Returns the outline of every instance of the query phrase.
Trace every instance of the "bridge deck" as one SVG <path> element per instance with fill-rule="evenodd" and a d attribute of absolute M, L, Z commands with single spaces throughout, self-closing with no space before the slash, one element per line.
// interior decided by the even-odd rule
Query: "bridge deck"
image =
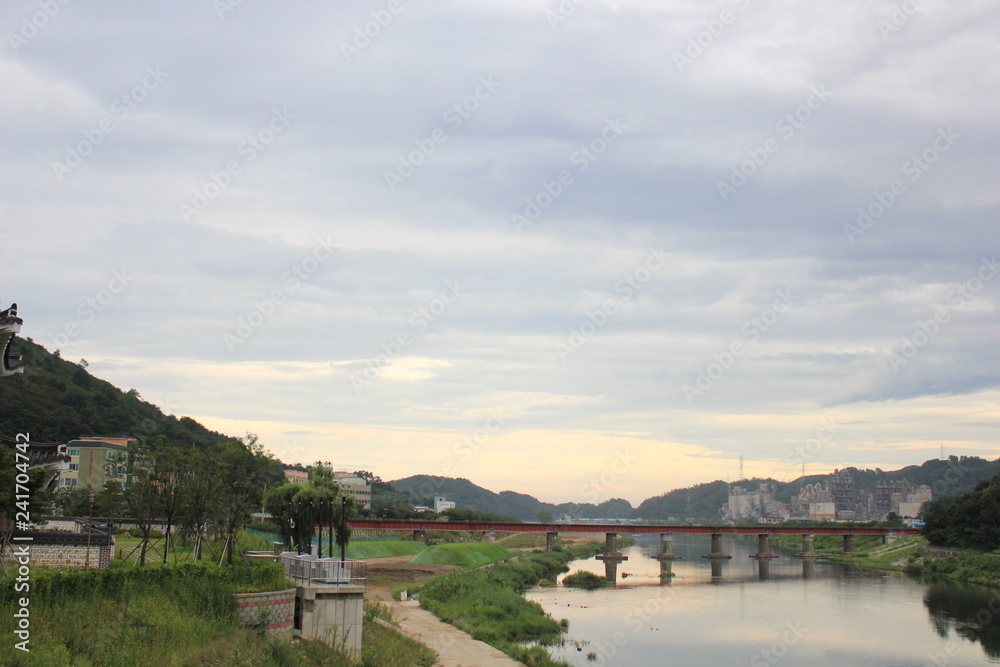
<path fill-rule="evenodd" d="M 808 526 L 795 527 L 785 526 L 687 526 L 608 524 L 566 524 L 463 522 L 456 521 L 442 522 L 437 521 L 369 520 L 354 519 L 349 524 L 354 528 L 393 530 L 483 531 L 514 532 L 583 532 L 631 534 L 687 533 L 692 534 L 796 534 L 867 535 L 882 535 L 889 533 L 904 535 L 920 535 L 920 528 L 905 528 L 889 529 L 885 528 Z"/>

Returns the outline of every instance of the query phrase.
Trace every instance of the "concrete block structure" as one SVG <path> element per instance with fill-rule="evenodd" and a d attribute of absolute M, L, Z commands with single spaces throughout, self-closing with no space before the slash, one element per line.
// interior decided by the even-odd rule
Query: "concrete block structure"
<path fill-rule="evenodd" d="M 261 629 L 268 637 L 278 637 L 291 641 L 293 634 L 293 628 L 296 600 L 296 588 L 291 588 L 287 590 L 237 594 L 236 596 L 239 616 L 243 626 Z"/>

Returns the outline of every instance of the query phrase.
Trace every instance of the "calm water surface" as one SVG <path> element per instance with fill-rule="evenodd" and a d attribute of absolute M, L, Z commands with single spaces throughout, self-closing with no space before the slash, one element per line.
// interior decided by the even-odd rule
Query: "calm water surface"
<path fill-rule="evenodd" d="M 1000 590 L 948 584 L 928 584 L 899 573 L 861 570 L 824 562 L 807 562 L 783 554 L 763 567 L 748 556 L 756 550 L 756 543 L 735 538 L 724 539 L 725 552 L 734 556 L 723 565 L 722 577 L 713 579 L 708 561 L 700 557 L 709 551 L 708 536 L 675 534 L 673 551 L 684 558 L 673 563 L 674 577 L 668 585 L 661 584 L 659 563 L 649 557 L 659 550 L 656 536 L 640 536 L 636 546 L 622 551 L 630 558 L 618 567 L 618 588 L 590 592 L 563 588 L 533 589 L 525 597 L 540 603 L 553 618 L 570 620 L 565 645 L 551 648 L 554 656 L 577 666 L 619 665 L 631 667 L 673 665 L 708 667 L 736 665 L 830 666 L 869 665 L 957 667 L 1000 663 Z M 571 571 L 586 570 L 604 575 L 604 564 L 594 559 L 570 563 Z"/>

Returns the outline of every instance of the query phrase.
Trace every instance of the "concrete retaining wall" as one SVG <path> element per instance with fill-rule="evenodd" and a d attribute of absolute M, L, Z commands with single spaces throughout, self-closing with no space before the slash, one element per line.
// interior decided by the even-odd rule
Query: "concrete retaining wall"
<path fill-rule="evenodd" d="M 267 636 L 278 637 L 291 641 L 293 633 L 293 626 L 296 595 L 296 588 L 286 590 L 265 592 L 236 594 L 237 602 L 240 619 L 244 626 L 254 628 L 263 628 Z"/>

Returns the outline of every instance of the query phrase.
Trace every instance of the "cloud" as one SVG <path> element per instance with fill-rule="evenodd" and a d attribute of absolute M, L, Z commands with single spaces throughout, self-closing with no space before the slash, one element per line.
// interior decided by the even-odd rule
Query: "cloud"
<path fill-rule="evenodd" d="M 221 15 L 209 4 L 190 1 L 107 13 L 84 4 L 65 5 L 35 36 L 0 53 L 1 115 L 10 132 L 0 148 L 0 174 L 6 185 L 0 227 L 1 296 L 19 302 L 26 336 L 90 361 L 93 373 L 234 433 L 257 430 L 301 460 L 356 459 L 385 478 L 432 471 L 449 447 L 494 410 L 509 411 L 501 452 L 468 461 L 463 476 L 529 492 L 577 494 L 590 471 L 577 465 L 560 487 L 523 466 L 551 438 L 545 471 L 623 440 L 658 452 L 628 478 L 635 490 L 689 484 L 734 470 L 737 455 L 781 471 L 788 443 L 810 438 L 820 417 L 835 411 L 851 435 L 809 465 L 914 464 L 925 440 L 956 441 L 970 453 L 989 451 L 990 435 L 970 425 L 995 421 L 982 401 L 996 392 L 997 280 L 977 276 L 995 244 L 998 87 L 992 70 L 1000 12 L 982 3 L 959 7 L 929 0 L 893 30 L 884 29 L 894 3 L 590 2 L 553 24 L 545 2 L 411 4 L 379 25 L 373 7 L 287 3 L 280 8 L 244 3 Z M 16 35 L 37 6 L 19 1 L 0 8 L 0 22 Z M 358 393 L 350 378 L 376 363 L 377 379 Z M 942 308 L 948 319 L 924 342 L 920 331 Z M 717 35 L 708 28 L 726 8 L 736 17 Z M 652 248 L 670 257 L 654 270 L 644 268 Z M 75 150 L 81 162 L 67 173 L 54 166 Z"/>

